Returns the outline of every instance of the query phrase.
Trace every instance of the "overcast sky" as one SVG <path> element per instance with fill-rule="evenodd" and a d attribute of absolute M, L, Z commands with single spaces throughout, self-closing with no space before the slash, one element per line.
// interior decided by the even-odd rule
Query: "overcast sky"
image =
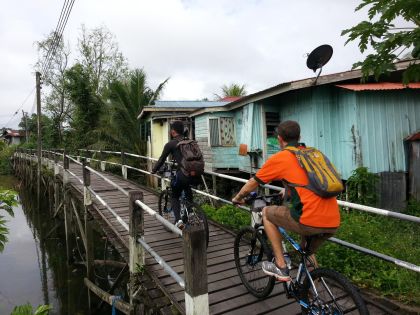
<path fill-rule="evenodd" d="M 148 76 L 150 85 L 153 89 L 166 78 L 171 77 L 162 98 L 166 100 L 192 100 L 213 97 L 214 93 L 220 93 L 220 87 L 224 84 L 234 83 L 245 84 L 249 94 L 280 83 L 313 76 L 313 72 L 306 68 L 306 54 L 321 44 L 331 44 L 334 49 L 333 57 L 323 70 L 323 74 L 349 70 L 353 62 L 362 58 L 355 43 L 344 46 L 345 39 L 340 36 L 342 30 L 352 26 L 366 18 L 366 11 L 354 13 L 354 9 L 360 0 L 302 0 L 298 1 L 258 0 L 123 0 L 116 1 L 97 0 L 76 0 L 63 36 L 72 48 L 73 57 L 76 57 L 77 38 L 82 24 L 89 28 L 105 25 L 116 37 L 121 51 L 127 58 L 131 68 L 144 68 Z M 0 0 L 0 128 L 7 124 L 15 128 L 20 119 L 21 112 L 7 123 L 36 83 L 32 65 L 36 62 L 37 54 L 34 42 L 42 39 L 55 28 L 64 1 L 54 0 L 22 0 L 12 1 Z M 34 107 L 33 94 L 22 108 L 30 113 Z"/>

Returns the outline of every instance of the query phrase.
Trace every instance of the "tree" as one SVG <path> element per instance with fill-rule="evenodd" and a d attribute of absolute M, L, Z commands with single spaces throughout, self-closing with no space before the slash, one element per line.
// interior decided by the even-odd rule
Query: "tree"
<path fill-rule="evenodd" d="M 151 89 L 147 84 L 147 78 L 145 72 L 141 69 L 136 69 L 130 73 L 127 79 L 114 81 L 109 86 L 109 99 L 105 102 L 109 108 L 109 115 L 105 116 L 103 121 L 97 131 L 105 145 L 140 154 L 141 153 L 140 127 L 141 121 L 137 119 L 144 105 L 152 105 L 155 100 L 159 97 L 168 79 L 161 83 L 156 90 Z"/>
<path fill-rule="evenodd" d="M 43 113 L 41 116 L 41 123 L 42 129 L 41 129 L 43 148 L 51 148 L 59 146 L 61 142 L 59 141 L 58 128 L 56 124 L 54 128 L 55 121 L 52 119 Z M 26 120 L 22 117 L 18 127 L 24 129 L 28 126 L 29 141 L 23 145 L 28 148 L 35 148 L 37 144 L 37 114 L 32 114 L 31 116 L 27 116 Z"/>
<path fill-rule="evenodd" d="M 414 59 L 420 59 L 420 1 L 416 0 L 362 0 L 362 3 L 356 7 L 355 12 L 365 7 L 370 6 L 368 13 L 369 21 L 363 21 L 351 28 L 342 31 L 341 36 L 348 35 L 347 43 L 355 40 L 359 40 L 359 48 L 362 53 L 367 49 L 369 44 L 374 49 L 375 53 L 369 55 L 362 61 L 354 64 L 353 68 L 360 67 L 363 75 L 363 80 L 366 80 L 372 73 L 377 81 L 382 74 L 386 74 L 395 69 L 394 62 L 400 58 L 407 50 L 412 49 L 411 54 Z M 412 61 L 403 74 L 403 83 L 420 81 L 420 63 Z M 400 28 L 396 28 L 393 23 L 397 17 L 401 17 L 405 20 L 413 24 L 413 27 Z"/>
<path fill-rule="evenodd" d="M 242 97 L 247 95 L 247 93 L 245 89 L 245 85 L 241 85 L 233 83 L 228 86 L 229 85 L 224 85 L 221 87 L 222 91 L 222 95 L 215 94 L 216 98 L 220 100 L 221 99 L 228 97 Z"/>
<path fill-rule="evenodd" d="M 69 65 L 70 48 L 64 42 L 63 38 L 58 36 L 55 32 L 51 32 L 49 36 L 45 39 L 36 43 L 38 49 L 39 59 L 35 66 L 38 71 L 44 70 L 42 79 L 47 88 L 46 91 L 46 95 L 43 101 L 45 110 L 51 117 L 54 123 L 52 126 L 56 131 L 57 141 L 61 145 L 63 138 L 63 133 L 64 125 L 67 124 L 72 110 L 71 104 L 65 96 L 65 86 L 64 88 L 65 73 Z M 48 55 L 51 60 L 48 65 L 43 65 Z M 56 42 L 56 49 L 48 53 L 55 44 Z"/>
<path fill-rule="evenodd" d="M 114 35 L 104 26 L 88 30 L 82 25 L 81 39 L 79 37 L 78 47 L 80 56 L 78 62 L 88 70 L 90 75 L 95 92 L 99 93 L 112 81 L 124 78 L 128 71 L 127 61 L 120 51 Z"/>
<path fill-rule="evenodd" d="M 96 88 L 95 81 L 91 76 L 91 72 L 87 68 L 80 64 L 77 64 L 66 71 L 65 78 L 65 83 L 66 95 L 71 101 L 74 107 L 72 119 L 70 123 L 71 130 L 70 134 L 72 143 L 67 143 L 75 149 L 80 148 L 85 148 L 97 141 L 97 139 L 93 138 L 93 131 L 98 128 L 102 113 L 103 113 L 104 105 L 100 97 L 96 94 L 95 89 Z"/>

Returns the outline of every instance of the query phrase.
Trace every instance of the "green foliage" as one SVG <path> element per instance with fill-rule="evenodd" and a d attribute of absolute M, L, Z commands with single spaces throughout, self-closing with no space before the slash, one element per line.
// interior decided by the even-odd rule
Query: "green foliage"
<path fill-rule="evenodd" d="M 359 48 L 362 53 L 370 46 L 375 50 L 375 54 L 369 54 L 364 61 L 358 62 L 353 65 L 353 69 L 360 66 L 365 81 L 372 73 L 377 81 L 382 74 L 385 74 L 395 69 L 394 61 L 399 58 L 402 53 L 408 49 L 412 49 L 411 56 L 416 59 L 420 57 L 420 2 L 416 0 L 362 0 L 362 3 L 354 10 L 357 11 L 369 6 L 368 15 L 369 21 L 363 21 L 351 28 L 342 31 L 341 36 L 348 35 L 347 43 L 351 41 L 359 40 Z M 420 65 L 412 62 L 404 72 L 403 77 L 403 82 L 406 83 L 420 81 Z M 395 19 L 400 17 L 414 24 L 413 27 L 398 29 L 393 23 Z"/>
<path fill-rule="evenodd" d="M 32 305 L 28 304 L 23 305 L 19 306 L 16 306 L 12 312 L 11 315 L 48 315 L 50 311 L 51 309 L 52 311 L 52 306 L 48 305 L 41 305 L 34 311 Z"/>
<path fill-rule="evenodd" d="M 226 97 L 242 97 L 247 95 L 246 88 L 245 90 L 245 85 L 241 85 L 233 83 L 229 85 L 224 85 L 221 87 L 222 91 L 222 95 L 215 94 L 216 98 L 218 99 L 222 99 Z"/>
<path fill-rule="evenodd" d="M 420 304 L 420 274 L 381 260 L 327 241 L 320 249 L 317 256 L 321 265 L 334 269 L 344 274 L 359 286 L 375 290 L 380 294 L 394 298 L 402 302 Z M 337 234 L 337 238 L 359 245 L 384 254 L 416 264 L 420 261 L 420 229 L 418 224 L 366 213 L 362 213 L 352 210 L 351 212 L 341 211 L 342 224 Z M 420 209 L 417 207 L 417 214 L 420 214 Z"/>
<path fill-rule="evenodd" d="M 378 180 L 378 176 L 376 174 L 370 173 L 366 167 L 359 167 L 353 171 L 351 175 L 348 179 L 346 183 L 346 189 L 348 196 L 349 201 L 352 202 L 370 206 L 374 206 L 377 200 L 376 185 Z"/>
<path fill-rule="evenodd" d="M 107 113 L 109 114 L 104 116 L 98 129 L 97 129 L 102 145 L 112 149 L 122 150 L 139 154 L 143 154 L 146 152 L 141 152 L 141 148 L 140 127 L 141 121 L 137 118 L 144 106 L 148 105 L 152 105 L 161 93 L 168 79 L 161 83 L 156 90 L 151 89 L 147 84 L 147 78 L 145 72 L 141 69 L 136 69 L 130 73 L 127 79 L 113 81 L 109 86 L 108 90 Z"/>
<path fill-rule="evenodd" d="M 69 135 L 71 139 L 69 142 L 69 146 L 74 149 L 81 148 L 86 148 L 97 141 L 93 137 L 93 130 L 99 126 L 100 116 L 103 113 L 104 105 L 101 99 L 95 92 L 95 86 L 88 70 L 80 64 L 77 64 L 66 71 L 65 80 L 66 78 L 65 86 L 68 96 L 74 105 L 74 110 L 71 124 L 72 130 Z"/>
<path fill-rule="evenodd" d="M 3 210 L 7 212 L 10 216 L 14 216 L 13 209 L 12 207 L 17 205 L 16 196 L 17 196 L 16 192 L 15 192 L 8 190 L 0 190 L 0 210 Z M 7 235 L 9 232 L 8 228 L 6 226 L 6 222 L 7 222 L 1 214 L 0 216 L 0 254 L 4 249 L 5 244 L 8 240 Z"/>
<path fill-rule="evenodd" d="M 250 214 L 236 207 L 229 205 L 225 205 L 219 208 L 215 208 L 210 205 L 204 204 L 202 207 L 207 216 L 212 220 L 217 222 L 225 226 L 234 230 L 238 230 L 243 227 L 251 224 Z"/>
<path fill-rule="evenodd" d="M 3 144 L 0 148 L 0 175 L 7 175 L 12 173 L 11 164 L 10 159 L 14 152 L 15 148 L 15 146 L 8 146 Z"/>
<path fill-rule="evenodd" d="M 42 140 L 43 148 L 51 148 L 59 146 L 59 138 L 57 132 L 57 130 L 54 126 L 54 122 L 51 118 L 46 115 L 42 114 L 41 117 L 41 126 Z M 23 129 L 25 129 L 27 125 L 29 136 L 28 142 L 23 144 L 22 147 L 30 149 L 36 148 L 37 144 L 37 114 L 33 114 L 26 118 L 26 123 L 24 118 L 22 118 L 18 126 Z"/>

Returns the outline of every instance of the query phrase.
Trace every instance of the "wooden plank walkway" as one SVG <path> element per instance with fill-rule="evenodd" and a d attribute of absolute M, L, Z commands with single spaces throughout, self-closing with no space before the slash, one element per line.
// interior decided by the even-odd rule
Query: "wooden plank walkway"
<path fill-rule="evenodd" d="M 249 293 L 241 282 L 235 266 L 233 252 L 234 234 L 210 222 L 209 224 L 210 238 L 207 255 L 208 289 L 211 314 L 296 314 L 300 313 L 300 307 L 291 299 L 286 298 L 282 285 L 278 283 L 270 296 L 262 300 L 256 298 Z M 182 278 L 184 273 L 182 240 L 174 234 L 166 230 L 161 223 L 145 213 L 144 227 L 145 233 L 145 240 Z M 128 231 L 121 225 L 110 211 L 94 198 L 93 205 L 96 212 L 92 214 L 121 255 L 128 261 Z M 185 313 L 184 290 L 160 266 L 150 255 L 146 257 L 146 267 L 150 275 L 181 313 Z M 91 172 L 91 188 L 128 224 L 129 222 L 128 197 L 98 176 Z M 143 202 L 156 211 L 158 206 L 158 197 L 148 189 L 132 183 L 121 178 L 107 173 L 102 173 L 108 178 L 126 190 L 142 189 L 144 197 Z M 69 180 L 73 189 L 83 196 L 83 186 L 78 179 L 69 175 Z M 69 170 L 82 180 L 82 167 L 75 163 L 70 163 Z M 380 310 L 370 306 L 371 314 L 386 314 Z"/>

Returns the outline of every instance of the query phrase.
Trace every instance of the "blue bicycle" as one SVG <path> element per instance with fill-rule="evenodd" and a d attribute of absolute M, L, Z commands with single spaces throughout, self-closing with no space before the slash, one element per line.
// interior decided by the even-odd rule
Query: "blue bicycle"
<path fill-rule="evenodd" d="M 369 314 L 367 307 L 357 288 L 351 284 L 349 280 L 339 273 L 333 270 L 324 268 L 317 268 L 315 263 L 311 257 L 311 245 L 318 238 L 326 238 L 323 234 L 306 237 L 306 244 L 303 249 L 293 238 L 289 236 L 283 228 L 279 228 L 280 232 L 295 250 L 299 260 L 297 270 L 291 271 L 292 281 L 283 283 L 287 298 L 294 298 L 300 306 L 303 314 Z M 250 204 L 254 219 L 254 227 L 247 227 L 240 230 L 235 239 L 234 248 L 235 263 L 241 280 L 250 293 L 259 298 L 267 297 L 272 292 L 276 278 L 265 275 L 260 267 L 264 260 L 273 261 L 273 253 L 263 227 L 261 212 L 266 205 L 281 204 L 281 198 L 277 195 L 255 196 L 247 199 L 247 203 Z M 287 265 L 291 270 L 291 262 Z"/>

